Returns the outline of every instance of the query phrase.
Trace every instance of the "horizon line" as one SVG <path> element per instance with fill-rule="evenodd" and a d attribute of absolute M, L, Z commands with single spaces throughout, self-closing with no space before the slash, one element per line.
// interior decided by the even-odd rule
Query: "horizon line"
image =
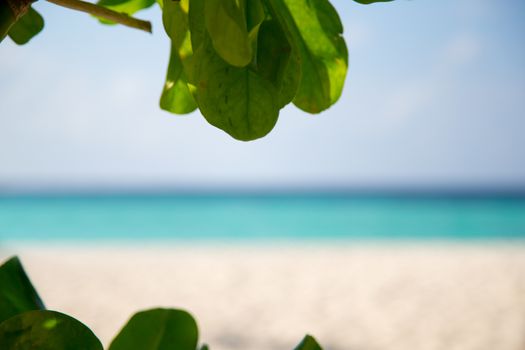
<path fill-rule="evenodd" d="M 483 186 L 416 186 L 412 187 L 404 186 L 341 186 L 337 187 L 319 186 L 313 186 L 289 187 L 283 186 L 207 187 L 200 186 L 180 187 L 54 187 L 32 188 L 4 188 L 0 187 L 0 198 L 19 197 L 116 197 L 287 197 L 388 197 L 451 198 L 477 198 L 488 197 L 525 198 L 525 186 Z"/>

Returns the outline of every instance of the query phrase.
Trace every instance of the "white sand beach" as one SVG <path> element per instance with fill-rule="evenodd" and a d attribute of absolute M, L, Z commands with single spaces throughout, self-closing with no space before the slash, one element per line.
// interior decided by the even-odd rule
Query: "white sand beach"
<path fill-rule="evenodd" d="M 134 311 L 159 306 L 188 309 L 196 318 L 201 330 L 201 340 L 208 343 L 213 350 L 291 350 L 306 332 L 313 334 L 327 350 L 525 350 L 525 245 L 475 245 L 391 245 L 247 246 L 173 245 L 160 246 L 89 246 L 13 245 L 0 248 L 1 260 L 17 252 L 48 308 L 71 314 L 92 328 L 106 345 Z"/>

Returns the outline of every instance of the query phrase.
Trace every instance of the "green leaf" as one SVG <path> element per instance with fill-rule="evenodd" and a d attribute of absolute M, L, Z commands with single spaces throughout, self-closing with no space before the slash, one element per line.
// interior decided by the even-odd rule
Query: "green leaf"
<path fill-rule="evenodd" d="M 209 350 L 209 346 L 207 344 L 203 344 L 201 348 L 199 349 L 202 350 Z"/>
<path fill-rule="evenodd" d="M 195 53 L 196 100 L 202 113 L 209 123 L 223 130 L 236 139 L 247 141 L 256 139 L 264 136 L 271 131 L 277 121 L 279 112 L 277 90 L 273 84 L 247 67 L 239 68 L 230 65 L 220 58 L 213 48 L 211 40 L 207 37 Z"/>
<path fill-rule="evenodd" d="M 245 1 L 246 13 L 246 19 L 247 23 L 248 37 L 249 41 L 252 48 L 252 52 L 257 56 L 258 50 L 258 37 L 261 24 L 263 23 L 266 17 L 266 12 L 261 0 L 251 0 L 246 2 Z M 252 56 L 252 65 L 255 66 L 257 57 L 253 58 Z"/>
<path fill-rule="evenodd" d="M 16 16 L 13 12 L 13 10 L 10 5 L 7 1 L 3 0 L 4 1 L 0 1 L 0 44 L 4 40 L 12 26 L 16 21 Z"/>
<path fill-rule="evenodd" d="M 353 0 L 361 4 L 370 4 L 380 2 L 389 2 L 394 0 Z"/>
<path fill-rule="evenodd" d="M 136 313 L 128 322 L 110 345 L 109 350 L 170 350 L 174 349 L 179 350 L 196 350 L 198 339 L 198 331 L 196 323 L 192 316 L 188 313 L 182 310 L 170 309 L 153 309 Z"/>
<path fill-rule="evenodd" d="M 139 11 L 140 10 L 148 8 L 155 4 L 156 0 L 100 0 L 97 4 L 115 11 L 131 15 Z M 101 23 L 108 24 L 115 24 L 114 22 L 108 21 L 103 19 L 99 19 Z"/>
<path fill-rule="evenodd" d="M 297 90 L 301 73 L 300 58 L 297 50 L 293 50 L 281 26 L 278 21 L 272 19 L 264 22 L 259 29 L 258 46 L 257 69 L 260 75 L 272 82 L 277 89 L 279 94 L 278 101 L 280 109 L 293 100 Z"/>
<path fill-rule="evenodd" d="M 322 350 L 321 346 L 318 344 L 314 337 L 310 336 L 311 335 L 306 335 L 304 339 L 301 342 L 294 350 Z"/>
<path fill-rule="evenodd" d="M 302 71 L 300 83 L 295 97 L 293 101 L 296 106 L 307 112 L 318 113 L 328 108 L 337 101 L 342 92 L 348 65 L 348 53 L 342 34 L 343 28 L 337 13 L 328 0 L 268 0 L 274 17 L 279 20 L 290 39 L 290 43 L 299 50 Z"/>
<path fill-rule="evenodd" d="M 162 19 L 165 30 L 172 42 L 177 48 L 183 45 L 185 41 L 189 40 L 189 20 L 188 16 L 189 8 L 189 0 L 184 0 L 174 1 L 170 0 L 165 2 L 162 11 Z"/>
<path fill-rule="evenodd" d="M 249 64 L 252 59 L 252 47 L 250 41 L 246 20 L 245 7 L 245 1 L 254 1 L 252 0 L 206 0 L 204 4 L 204 15 L 206 28 L 215 49 L 220 56 L 231 65 L 239 67 L 243 67 Z"/>
<path fill-rule="evenodd" d="M 104 7 L 111 9 L 115 11 L 131 15 L 143 9 L 149 8 L 157 1 L 153 0 L 100 0 L 97 4 Z"/>
<path fill-rule="evenodd" d="M 266 16 L 264 8 L 261 0 L 250 0 L 245 3 L 246 11 L 245 9 L 246 15 L 247 29 L 249 33 L 252 33 L 264 20 Z"/>
<path fill-rule="evenodd" d="M 16 44 L 21 45 L 25 44 L 31 40 L 35 36 L 44 28 L 44 20 L 42 16 L 35 10 L 31 7 L 29 7 L 28 11 L 11 27 L 8 33 L 9 36 Z"/>
<path fill-rule="evenodd" d="M 160 107 L 163 109 L 172 113 L 181 114 L 186 114 L 195 110 L 197 106 L 188 86 L 188 81 L 183 69 L 183 65 L 177 48 L 172 45 L 166 80 L 160 100 Z"/>
<path fill-rule="evenodd" d="M 191 0 L 189 4 L 189 27 L 191 34 L 191 42 L 194 53 L 200 46 L 204 41 L 206 34 L 204 15 L 205 0 Z"/>
<path fill-rule="evenodd" d="M 102 346 L 100 342 L 90 329 L 80 322 L 73 318 L 64 314 L 58 312 L 45 310 L 43 311 L 31 311 L 20 314 L 5 321 L 0 324 L 0 349 L 9 350 L 103 350 Z"/>
<path fill-rule="evenodd" d="M 165 30 L 171 40 L 171 50 L 166 79 L 160 101 L 160 107 L 172 113 L 183 114 L 189 113 L 195 110 L 197 106 L 188 86 L 188 75 L 192 70 L 191 63 L 193 54 L 191 44 L 188 13 L 189 9 L 189 0 L 182 0 L 180 1 L 166 1 L 163 8 L 163 22 Z"/>
<path fill-rule="evenodd" d="M 5 320 L 23 312 L 33 310 L 39 310 L 44 309 L 43 303 L 32 285 L 21 264 L 17 257 L 13 257 L 3 264 L 0 268 L 0 323 Z"/>

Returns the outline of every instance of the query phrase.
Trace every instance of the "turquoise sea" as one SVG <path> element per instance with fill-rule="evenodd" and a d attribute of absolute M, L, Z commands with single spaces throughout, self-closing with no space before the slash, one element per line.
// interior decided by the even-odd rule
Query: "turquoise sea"
<path fill-rule="evenodd" d="M 97 240 L 103 239 L 112 240 L 174 239 L 189 240 L 398 240 L 430 239 L 457 240 L 525 240 L 525 196 L 469 195 L 465 196 L 417 195 L 286 194 L 272 194 L 152 195 L 92 195 L 0 196 L 0 241 Z"/>

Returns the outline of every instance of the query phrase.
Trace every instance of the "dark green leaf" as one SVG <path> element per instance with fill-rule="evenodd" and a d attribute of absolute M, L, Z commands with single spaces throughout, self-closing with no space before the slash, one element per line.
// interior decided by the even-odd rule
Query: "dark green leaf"
<path fill-rule="evenodd" d="M 281 108 L 293 100 L 297 90 L 300 78 L 300 59 L 297 50 L 293 50 L 287 38 L 278 21 L 272 19 L 264 22 L 259 29 L 258 44 L 257 70 L 260 75 L 272 82 L 279 92 L 279 107 Z"/>
<path fill-rule="evenodd" d="M 143 311 L 136 314 L 132 317 L 110 345 L 109 350 L 196 350 L 198 339 L 198 331 L 196 323 L 192 316 L 188 313 L 182 310 L 168 309 L 153 309 L 151 310 Z"/>
<path fill-rule="evenodd" d="M 10 5 L 7 1 L 3 0 L 4 1 L 0 1 L 0 42 L 2 42 L 8 34 L 9 30 L 16 21 L 16 16 L 13 12 L 13 10 Z"/>
<path fill-rule="evenodd" d="M 20 45 L 26 44 L 28 42 L 42 30 L 44 26 L 44 20 L 40 14 L 35 10 L 31 7 L 29 7 L 28 11 L 11 27 L 8 33 L 9 37 L 16 43 Z"/>
<path fill-rule="evenodd" d="M 0 324 L 0 349 L 7 350 L 103 350 L 102 345 L 92 331 L 80 322 L 71 317 L 61 313 L 53 311 L 29 311 L 11 318 L 5 321 Z"/>
<path fill-rule="evenodd" d="M 199 349 L 202 350 L 209 350 L 209 346 L 207 344 L 203 344 L 201 348 Z"/>
<path fill-rule="evenodd" d="M 97 4 L 115 11 L 131 15 L 137 12 L 137 11 L 151 7 L 156 1 L 154 0 L 100 0 Z M 100 22 L 107 24 L 113 24 L 115 23 L 100 18 Z"/>
<path fill-rule="evenodd" d="M 204 17 L 204 12 L 205 0 L 191 0 L 189 4 L 189 26 L 191 34 L 191 42 L 194 53 L 200 46 L 204 41 L 206 33 Z"/>
<path fill-rule="evenodd" d="M 321 346 L 318 344 L 314 337 L 310 336 L 311 335 L 306 335 L 304 339 L 301 342 L 294 350 L 322 350 Z"/>
<path fill-rule="evenodd" d="M 253 52 L 257 53 L 258 34 L 260 26 L 263 22 L 266 16 L 261 0 L 250 0 L 245 3 L 246 9 L 246 16 L 248 35 L 249 41 L 252 47 Z"/>
<path fill-rule="evenodd" d="M 44 309 L 43 303 L 32 285 L 21 264 L 17 257 L 13 257 L 3 264 L 0 268 L 0 323 L 5 320 L 26 311 Z"/>
<path fill-rule="evenodd" d="M 247 67 L 240 68 L 229 65 L 217 55 L 208 37 L 204 41 L 196 52 L 194 57 L 196 85 L 197 90 L 196 97 L 200 110 L 209 123 L 225 131 L 236 139 L 247 141 L 262 137 L 272 130 L 276 123 L 279 111 L 277 90 L 273 84 Z"/>
<path fill-rule="evenodd" d="M 272 10 L 272 15 L 279 20 L 290 39 L 291 45 L 299 50 L 302 71 L 300 83 L 295 97 L 293 101 L 295 105 L 305 111 L 312 113 L 317 113 L 326 109 L 336 102 L 341 95 L 346 75 L 348 63 L 348 53 L 342 34 L 343 28 L 337 13 L 328 0 L 268 0 Z"/>
<path fill-rule="evenodd" d="M 243 67 L 249 64 L 252 59 L 252 47 L 249 38 L 245 12 L 245 1 L 254 1 L 252 0 L 206 0 L 204 4 L 204 15 L 206 28 L 215 49 L 221 58 L 222 58 L 231 65 L 239 67 Z"/>
<path fill-rule="evenodd" d="M 261 0 L 250 0 L 245 2 L 246 12 L 247 29 L 249 33 L 250 33 L 260 25 L 264 20 L 266 16 L 263 5 Z"/>
<path fill-rule="evenodd" d="M 370 4 L 378 2 L 389 2 L 394 0 L 353 0 L 361 4 Z"/>

